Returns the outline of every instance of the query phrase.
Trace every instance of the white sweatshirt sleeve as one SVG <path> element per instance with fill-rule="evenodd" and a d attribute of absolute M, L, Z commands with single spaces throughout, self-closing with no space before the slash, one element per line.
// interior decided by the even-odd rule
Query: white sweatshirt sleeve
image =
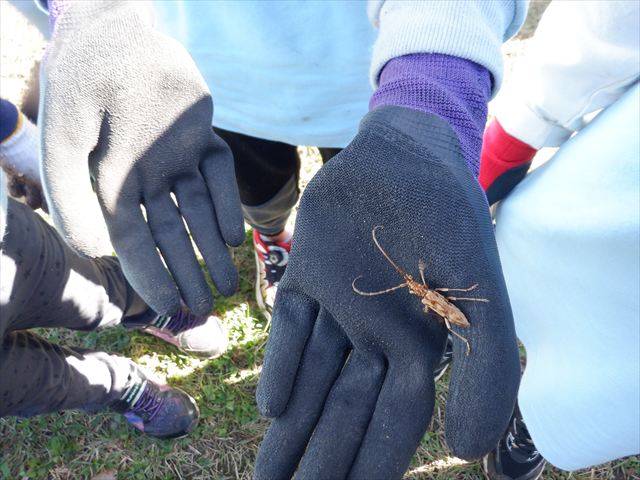
<path fill-rule="evenodd" d="M 526 66 L 511 85 L 497 98 L 496 113 L 505 131 L 536 149 L 559 146 L 585 124 L 584 117 L 615 102 L 640 77 L 640 2 L 590 1 L 553 1 L 545 12 L 529 47 Z"/>

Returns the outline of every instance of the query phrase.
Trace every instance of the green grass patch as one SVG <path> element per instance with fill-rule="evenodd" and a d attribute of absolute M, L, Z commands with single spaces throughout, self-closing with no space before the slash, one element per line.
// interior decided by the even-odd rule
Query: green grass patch
<path fill-rule="evenodd" d="M 24 420 L 12 418 L 0 419 L 0 479 L 90 479 L 102 474 L 102 479 L 251 479 L 257 449 L 268 422 L 258 415 L 254 397 L 267 337 L 265 320 L 258 310 L 253 297 L 254 265 L 250 234 L 235 254 L 234 259 L 240 271 L 240 287 L 238 293 L 228 298 L 217 297 L 215 310 L 229 330 L 230 348 L 221 358 L 204 361 L 184 355 L 155 337 L 116 328 L 95 332 L 71 332 L 63 329 L 38 332 L 52 341 L 123 354 L 132 358 L 158 376 L 185 390 L 195 397 L 200 407 L 201 419 L 199 426 L 189 437 L 176 441 L 161 441 L 146 437 L 129 426 L 122 416 L 106 411 L 93 414 L 68 412 L 40 416 Z M 432 422 L 406 474 L 405 479 L 478 479 L 483 477 L 481 464 L 464 462 L 450 456 L 444 441 L 443 427 L 448 378 L 446 374 L 437 387 L 437 402 Z M 556 480 L 565 479 L 640 479 L 640 459 L 633 457 L 596 468 L 570 474 L 548 467 L 543 478 Z"/>

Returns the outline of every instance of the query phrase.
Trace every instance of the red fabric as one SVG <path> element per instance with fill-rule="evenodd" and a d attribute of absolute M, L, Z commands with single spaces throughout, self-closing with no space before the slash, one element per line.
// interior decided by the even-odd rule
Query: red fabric
<path fill-rule="evenodd" d="M 500 124 L 495 118 L 484 132 L 483 143 L 481 154 L 479 181 L 485 192 L 493 182 L 500 176 L 508 170 L 515 167 L 531 161 L 537 152 L 537 150 L 507 133 Z"/>
<path fill-rule="evenodd" d="M 268 252 L 270 247 L 276 246 L 282 248 L 288 252 L 290 252 L 291 246 L 291 236 L 287 241 L 281 242 L 265 241 L 261 238 L 261 234 L 256 230 L 254 228 L 253 233 L 253 239 L 257 247 L 259 245 L 262 249 L 261 253 L 265 256 L 265 252 Z"/>

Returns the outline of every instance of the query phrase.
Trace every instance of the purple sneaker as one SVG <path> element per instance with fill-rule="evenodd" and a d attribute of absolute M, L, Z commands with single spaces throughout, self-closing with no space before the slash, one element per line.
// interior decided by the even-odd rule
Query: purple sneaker
<path fill-rule="evenodd" d="M 194 399 L 185 392 L 180 389 L 157 383 L 147 378 L 139 381 L 127 389 L 123 397 L 110 407 L 118 412 L 122 413 L 131 425 L 145 434 L 161 439 L 178 438 L 185 436 L 191 432 L 198 423 L 199 411 Z"/>
<path fill-rule="evenodd" d="M 177 314 L 168 316 L 159 315 L 150 323 L 140 329 L 169 343 L 174 345 L 186 353 L 205 358 L 214 358 L 222 354 L 228 346 L 228 338 L 226 329 L 221 324 L 215 315 L 199 316 L 192 313 L 184 304 Z"/>

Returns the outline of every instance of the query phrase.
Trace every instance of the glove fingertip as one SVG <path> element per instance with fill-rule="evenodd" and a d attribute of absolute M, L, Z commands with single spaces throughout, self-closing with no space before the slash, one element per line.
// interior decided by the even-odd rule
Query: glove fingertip
<path fill-rule="evenodd" d="M 468 461 L 481 458 L 495 448 L 506 430 L 515 404 L 520 376 L 520 368 L 516 347 L 515 351 L 499 355 L 502 359 L 513 358 L 505 363 L 487 363 L 495 367 L 490 369 L 474 368 L 468 365 L 454 364 L 449 389 L 450 395 L 446 407 L 445 440 L 451 451 L 458 457 Z M 450 392 L 457 392 L 453 396 Z M 457 358 L 463 358 L 459 354 Z"/>
<path fill-rule="evenodd" d="M 265 359 L 256 393 L 256 398 L 259 410 L 265 417 L 278 417 L 285 411 L 291 395 L 304 349 L 318 314 L 318 304 L 310 298 L 303 295 L 284 290 L 280 287 L 272 316 L 271 329 L 265 355 Z"/>
<path fill-rule="evenodd" d="M 236 222 L 230 228 L 222 229 L 223 233 L 223 237 L 227 245 L 234 247 L 238 247 L 245 241 L 245 235 L 244 224 L 241 216 L 240 222 Z"/>
<path fill-rule="evenodd" d="M 463 433 L 447 426 L 445 429 L 445 441 L 451 452 L 454 456 L 467 461 L 474 461 L 482 458 L 494 449 L 498 444 L 506 428 L 502 429 L 496 429 L 492 435 L 484 434 L 480 436 L 476 434 Z"/>
<path fill-rule="evenodd" d="M 188 303 L 185 300 L 185 303 L 190 310 L 195 314 L 199 316 L 203 316 L 207 315 L 212 311 L 214 303 L 212 295 L 208 295 L 208 296 L 201 298 L 194 302 Z"/>
<path fill-rule="evenodd" d="M 261 415 L 268 418 L 275 418 L 279 416 L 284 412 L 286 405 L 286 401 L 279 398 L 273 398 L 272 392 L 266 392 L 262 381 L 261 381 L 258 386 L 256 393 L 256 400 L 258 409 Z"/>
<path fill-rule="evenodd" d="M 226 297 L 233 295 L 237 291 L 239 280 L 237 270 L 235 268 L 231 269 L 223 276 L 215 282 L 216 287 L 220 294 Z"/>

